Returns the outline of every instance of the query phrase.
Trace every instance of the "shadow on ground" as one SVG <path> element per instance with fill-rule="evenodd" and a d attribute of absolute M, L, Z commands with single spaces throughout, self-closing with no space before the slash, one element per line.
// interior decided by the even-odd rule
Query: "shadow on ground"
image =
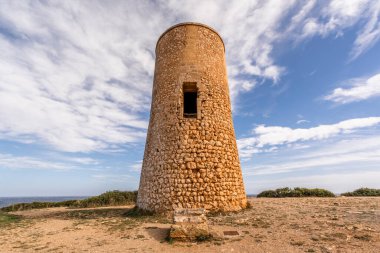
<path fill-rule="evenodd" d="M 167 238 L 169 234 L 170 228 L 151 227 L 150 227 L 145 227 L 146 230 L 149 235 L 150 236 L 154 239 L 161 242 L 165 240 Z"/>

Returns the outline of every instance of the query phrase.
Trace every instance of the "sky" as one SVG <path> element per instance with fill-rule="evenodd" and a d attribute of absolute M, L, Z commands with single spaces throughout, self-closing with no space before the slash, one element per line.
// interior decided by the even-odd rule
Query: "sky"
<path fill-rule="evenodd" d="M 367 0 L 295 1 L 270 0 L 166 1 L 73 1 L 18 1 L 0 0 L 0 196 L 82 196 L 95 195 L 110 190 L 137 190 L 138 186 L 149 118 L 155 58 L 155 45 L 160 35 L 169 27 L 180 22 L 201 22 L 214 28 L 220 33 L 225 43 L 228 77 L 233 110 L 233 119 L 246 191 L 249 195 L 280 187 L 320 187 L 339 193 L 362 187 L 380 188 L 380 2 Z"/>

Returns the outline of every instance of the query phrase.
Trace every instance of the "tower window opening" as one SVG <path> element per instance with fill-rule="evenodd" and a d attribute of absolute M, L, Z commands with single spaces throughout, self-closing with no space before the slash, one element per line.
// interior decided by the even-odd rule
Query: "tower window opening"
<path fill-rule="evenodd" d="M 184 84 L 183 90 L 184 106 L 184 117 L 187 118 L 197 118 L 197 98 L 198 94 L 197 93 L 196 84 L 194 83 L 187 83 L 189 84 Z"/>

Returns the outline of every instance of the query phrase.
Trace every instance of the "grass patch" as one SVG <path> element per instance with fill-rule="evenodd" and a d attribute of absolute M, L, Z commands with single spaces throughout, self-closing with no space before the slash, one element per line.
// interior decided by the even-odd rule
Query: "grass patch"
<path fill-rule="evenodd" d="M 253 208 L 253 206 L 251 202 L 249 201 L 247 201 L 247 205 L 246 208 L 236 211 L 225 211 L 220 209 L 214 210 L 209 210 L 206 214 L 207 217 L 213 217 L 230 216 L 236 214 L 242 214 L 250 212 Z"/>
<path fill-rule="evenodd" d="M 169 216 L 163 214 L 159 214 L 154 212 L 138 208 L 136 205 L 135 207 L 129 210 L 125 213 L 124 212 L 124 217 L 126 217 L 131 218 L 136 220 L 145 222 L 164 223 L 164 224 L 171 223 L 171 218 L 169 218 Z"/>
<path fill-rule="evenodd" d="M 13 215 L 8 214 L 0 211 L 0 226 L 8 224 L 19 221 L 20 220 L 19 216 Z"/>
<path fill-rule="evenodd" d="M 212 237 L 211 235 L 197 235 L 195 239 L 196 242 L 202 242 L 209 241 L 213 238 Z"/>
<path fill-rule="evenodd" d="M 165 237 L 164 241 L 165 241 L 169 244 L 173 244 L 174 243 L 174 239 L 173 238 L 172 239 L 169 235 Z"/>
<path fill-rule="evenodd" d="M 267 221 L 263 220 L 259 218 L 254 218 L 251 224 L 252 224 L 253 227 L 258 228 L 268 228 L 272 225 Z"/>
<path fill-rule="evenodd" d="M 124 219 L 122 220 L 118 220 L 105 222 L 101 223 L 107 226 L 108 226 L 108 231 L 112 233 L 113 232 L 117 231 L 122 232 L 124 233 L 125 231 L 130 230 L 134 228 L 139 225 L 139 222 L 135 220 L 131 219 Z M 139 235 L 135 238 L 138 239 L 139 239 Z M 130 235 L 127 236 L 129 236 L 128 240 L 130 237 Z"/>
<path fill-rule="evenodd" d="M 144 218 L 148 216 L 154 216 L 155 214 L 154 212 L 141 209 L 136 206 L 135 207 L 129 210 L 125 213 L 125 216 L 129 217 L 138 218 Z"/>
<path fill-rule="evenodd" d="M 298 187 L 294 188 L 284 187 L 286 188 L 281 188 L 274 190 L 270 190 L 264 191 L 257 195 L 258 198 L 262 197 L 273 198 L 298 197 L 335 197 L 335 194 L 327 190 L 323 189 L 316 188 L 312 189 L 306 188 L 300 188 Z"/>
<path fill-rule="evenodd" d="M 364 235 L 355 235 L 354 238 L 360 240 L 366 241 L 370 241 L 371 240 L 371 236 L 367 234 L 362 234 Z"/>
<path fill-rule="evenodd" d="M 58 213 L 59 214 L 54 214 L 53 213 L 54 217 L 58 217 L 72 219 L 87 220 L 91 219 L 108 218 L 122 218 L 125 211 L 125 209 L 123 208 L 113 208 L 111 209 L 100 209 L 80 210 L 74 210 L 66 212 Z"/>
<path fill-rule="evenodd" d="M 92 197 L 86 199 L 80 200 L 72 200 L 57 202 L 42 202 L 22 203 L 16 204 L 6 207 L 1 208 L 0 210 L 5 212 L 26 210 L 35 209 L 47 208 L 54 207 L 60 207 L 83 208 L 99 207 L 106 206 L 116 206 L 134 204 L 137 198 L 137 191 L 109 191 L 98 196 Z"/>
<path fill-rule="evenodd" d="M 362 188 L 356 190 L 354 190 L 356 191 L 343 193 L 342 192 L 341 196 L 360 196 L 364 197 L 368 196 L 380 196 L 380 189 Z"/>

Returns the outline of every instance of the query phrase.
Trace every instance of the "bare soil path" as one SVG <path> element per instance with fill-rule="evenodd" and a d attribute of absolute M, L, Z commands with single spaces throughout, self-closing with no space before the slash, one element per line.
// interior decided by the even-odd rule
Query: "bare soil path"
<path fill-rule="evenodd" d="M 124 214 L 133 206 L 79 209 L 54 208 L 15 212 L 13 213 L 24 217 L 18 222 L 0 225 L 0 252 L 158 252 L 308 252 L 380 252 L 380 198 L 340 197 L 338 198 L 307 198 L 263 199 L 251 198 L 252 208 L 239 213 L 232 213 L 225 215 L 217 215 L 209 217 L 210 226 L 220 237 L 210 241 L 194 243 L 180 242 L 169 242 L 165 240 L 170 226 L 170 219 L 163 217 L 148 216 L 144 217 L 128 217 Z"/>

